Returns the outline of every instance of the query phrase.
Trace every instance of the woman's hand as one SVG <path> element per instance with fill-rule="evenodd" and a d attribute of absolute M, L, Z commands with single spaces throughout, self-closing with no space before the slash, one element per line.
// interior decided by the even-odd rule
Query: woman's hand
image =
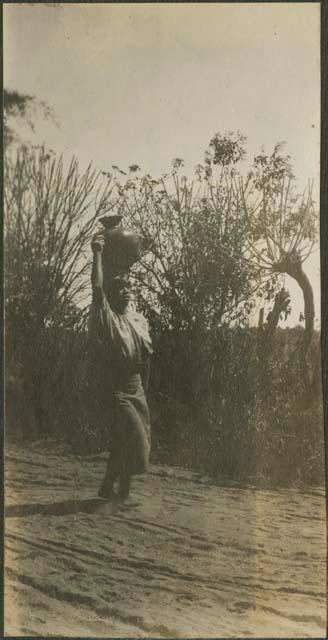
<path fill-rule="evenodd" d="M 92 239 L 91 246 L 92 250 L 94 253 L 98 252 L 102 252 L 105 244 L 105 234 L 103 229 L 99 229 L 95 234 Z"/>

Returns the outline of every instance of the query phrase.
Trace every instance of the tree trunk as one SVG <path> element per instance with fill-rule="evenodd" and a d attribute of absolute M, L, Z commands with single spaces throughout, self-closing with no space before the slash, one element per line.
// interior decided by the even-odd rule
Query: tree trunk
<path fill-rule="evenodd" d="M 303 379 L 307 388 L 310 383 L 310 377 L 309 368 L 306 361 L 306 357 L 311 343 L 314 329 L 314 319 L 315 315 L 314 298 L 312 286 L 307 276 L 303 270 L 302 264 L 298 256 L 286 256 L 282 261 L 274 265 L 274 271 L 280 273 L 285 273 L 296 280 L 301 289 L 303 294 L 304 304 L 305 330 L 301 350 L 301 364 Z"/>
<path fill-rule="evenodd" d="M 281 313 L 286 312 L 290 303 L 290 299 L 289 292 L 283 288 L 276 294 L 273 309 L 269 313 L 264 324 L 264 308 L 260 309 L 257 337 L 257 344 L 259 361 L 260 381 L 261 387 L 265 390 L 268 388 L 272 374 L 272 360 L 274 352 L 274 344 L 275 334 L 279 321 Z"/>

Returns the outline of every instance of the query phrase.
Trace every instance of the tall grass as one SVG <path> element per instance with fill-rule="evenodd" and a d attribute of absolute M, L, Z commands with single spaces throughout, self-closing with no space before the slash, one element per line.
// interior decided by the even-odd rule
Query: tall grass
<path fill-rule="evenodd" d="M 152 418 L 153 462 L 181 466 L 198 470 L 221 480 L 227 479 L 264 485 L 308 486 L 324 483 L 324 442 L 322 406 L 320 401 L 308 402 L 303 395 L 297 355 L 300 332 L 296 329 L 277 330 L 274 351 L 270 360 L 263 362 L 258 351 L 257 329 L 221 329 L 213 338 L 198 344 L 187 335 L 172 335 L 168 332 L 159 337 L 153 358 L 149 400 Z M 9 367 L 6 384 L 7 435 L 31 439 L 50 435 L 65 442 L 78 454 L 107 450 L 110 445 L 110 419 L 106 412 L 106 371 L 102 369 L 101 358 L 92 352 L 85 332 L 46 328 L 40 336 L 38 350 L 26 347 L 21 351 L 21 364 Z M 315 360 L 320 336 L 316 333 L 310 358 Z"/>

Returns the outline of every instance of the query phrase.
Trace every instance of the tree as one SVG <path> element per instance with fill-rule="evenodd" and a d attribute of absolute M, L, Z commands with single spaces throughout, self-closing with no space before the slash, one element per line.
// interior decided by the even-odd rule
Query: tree
<path fill-rule="evenodd" d="M 117 178 L 117 191 L 121 195 L 115 211 L 124 215 L 125 222 L 138 231 L 144 240 L 145 252 L 134 273 L 141 302 L 150 314 L 160 315 L 162 326 L 186 330 L 197 326 L 206 331 L 231 316 L 241 301 L 249 297 L 254 277 L 254 270 L 249 260 L 242 258 L 247 219 L 244 215 L 241 202 L 234 188 L 234 178 L 227 174 L 220 183 L 206 175 L 206 169 L 199 165 L 191 181 L 181 174 L 183 165 L 182 159 L 174 159 L 171 173 L 155 179 L 150 176 L 139 177 L 138 172 L 134 170 L 122 181 L 122 171 Z"/>
<path fill-rule="evenodd" d="M 34 96 L 4 89 L 3 101 L 4 117 L 4 145 L 6 149 L 15 142 L 19 142 L 19 137 L 15 129 L 17 122 L 25 123 L 31 131 L 35 131 L 35 127 L 34 120 L 37 115 L 41 116 L 45 119 L 49 119 L 54 123 L 56 123 L 54 112 L 45 101 L 39 100 Z"/>
<path fill-rule="evenodd" d="M 90 250 L 89 243 L 95 219 L 105 208 L 111 187 L 109 182 L 102 187 L 98 172 L 90 167 L 81 174 L 77 162 L 74 158 L 66 170 L 62 158 L 57 158 L 43 150 L 35 151 L 24 148 L 19 150 L 15 161 L 7 155 L 5 163 L 4 218 L 6 338 L 7 372 L 13 368 L 21 371 L 27 412 L 33 406 L 40 431 L 44 430 L 46 422 L 44 418 L 45 394 L 59 374 L 60 359 L 58 355 L 59 338 L 65 329 L 71 330 L 80 323 L 86 312 L 86 305 L 89 289 Z M 47 388 L 46 379 L 51 378 Z"/>
<path fill-rule="evenodd" d="M 143 239 L 145 250 L 140 262 L 135 266 L 133 274 L 139 306 L 146 312 L 154 329 L 163 341 L 168 340 L 175 355 L 175 362 L 184 364 L 176 367 L 177 377 L 181 378 L 182 369 L 185 385 L 183 396 L 196 406 L 200 406 L 199 399 L 209 392 L 207 382 L 200 374 L 204 359 L 209 357 L 218 326 L 233 322 L 244 322 L 255 304 L 251 297 L 262 283 L 258 269 L 245 254 L 246 238 L 249 234 L 247 218 L 244 213 L 236 172 L 231 163 L 217 166 L 220 176 L 208 171 L 208 164 L 199 165 L 190 180 L 183 175 L 183 159 L 175 158 L 170 172 L 156 179 L 149 175 L 140 176 L 138 165 L 131 165 L 129 174 L 117 167 L 113 167 L 116 182 L 116 191 L 112 193 L 112 199 L 116 198 L 115 212 L 123 215 L 125 224 L 135 229 Z M 174 384 L 174 368 L 172 367 L 172 388 L 181 389 L 181 384 Z M 112 180 L 113 172 L 108 172 L 108 179 Z"/>
<path fill-rule="evenodd" d="M 305 327 L 300 353 L 303 380 L 305 385 L 309 386 L 309 374 L 306 359 L 313 334 L 315 312 L 313 290 L 310 282 L 303 268 L 303 264 L 311 254 L 318 240 L 318 218 L 312 196 L 313 184 L 309 184 L 302 195 L 297 192 L 295 176 L 293 175 L 290 156 L 283 154 L 283 143 L 276 144 L 270 156 L 262 153 L 254 158 L 252 170 L 248 172 L 246 179 L 236 173 L 233 167 L 246 156 L 246 139 L 239 131 L 235 133 L 229 132 L 223 135 L 218 133 L 212 138 L 205 159 L 207 176 L 212 176 L 214 167 L 220 166 L 220 181 L 232 165 L 231 173 L 238 177 L 234 184 L 235 192 L 241 200 L 247 222 L 245 226 L 248 230 L 244 237 L 244 245 L 243 260 L 247 259 L 251 261 L 262 284 L 257 290 L 258 297 L 274 301 L 274 307 L 262 334 L 262 343 L 265 336 L 272 345 L 272 333 L 279 320 L 281 313 L 289 313 L 290 308 L 287 295 L 281 287 L 280 274 L 286 274 L 295 279 L 303 292 Z"/>
<path fill-rule="evenodd" d="M 276 303 L 264 329 L 272 334 L 282 312 L 289 314 L 290 308 L 286 295 L 282 303 L 280 274 L 286 273 L 295 279 L 303 290 L 305 309 L 305 329 L 301 352 L 303 377 L 306 381 L 306 356 L 313 332 L 314 312 L 312 287 L 301 266 L 310 254 L 317 240 L 317 221 L 310 187 L 302 196 L 298 194 L 289 156 L 282 153 L 282 145 L 277 143 L 271 155 L 260 154 L 255 157 L 252 169 L 243 177 L 238 170 L 238 165 L 246 156 L 246 138 L 239 132 L 228 132 L 224 134 L 216 133 L 211 139 L 202 164 L 198 165 L 192 178 L 188 179 L 183 175 L 183 160 L 177 157 L 170 172 L 158 178 L 141 176 L 138 164 L 131 165 L 128 173 L 114 166 L 116 209 L 142 236 L 147 250 L 134 272 L 136 287 L 140 304 L 156 326 L 178 332 L 190 333 L 190 344 L 202 339 L 224 323 L 245 323 L 258 301 L 265 299 Z M 113 171 L 107 177 L 113 180 Z"/>
<path fill-rule="evenodd" d="M 302 371 L 305 384 L 309 384 L 309 375 L 306 358 L 313 334 L 315 316 L 313 290 L 310 282 L 303 269 L 303 264 L 312 252 L 318 239 L 318 219 L 312 195 L 313 185 L 309 184 L 301 196 L 296 190 L 296 182 L 291 167 L 290 156 L 282 154 L 282 144 L 277 144 L 270 156 L 263 153 L 255 157 L 253 170 L 248 177 L 248 185 L 241 182 L 244 207 L 252 234 L 252 244 L 249 249 L 255 263 L 265 272 L 272 275 L 285 273 L 296 280 L 303 293 L 304 303 L 305 330 L 301 350 Z"/>
<path fill-rule="evenodd" d="M 39 328 L 48 324 L 65 323 L 65 314 L 71 311 L 71 305 L 82 302 L 88 286 L 86 278 L 89 268 L 88 259 L 90 234 L 97 216 L 102 211 L 110 190 L 108 183 L 103 190 L 96 188 L 99 175 L 90 167 L 80 175 L 77 161 L 73 159 L 65 172 L 62 158 L 57 159 L 43 150 L 31 152 L 24 149 L 19 151 L 15 162 L 7 158 L 5 164 L 5 209 L 4 213 L 6 292 L 8 300 L 8 312 L 11 317 L 26 318 L 26 325 Z"/>

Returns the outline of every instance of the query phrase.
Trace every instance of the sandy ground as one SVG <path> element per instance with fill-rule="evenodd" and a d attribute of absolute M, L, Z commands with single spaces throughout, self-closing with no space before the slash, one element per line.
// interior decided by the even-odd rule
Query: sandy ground
<path fill-rule="evenodd" d="M 105 456 L 74 457 L 55 447 L 39 443 L 22 447 L 7 446 L 6 479 L 5 566 L 5 636 L 25 635 L 40 636 L 49 635 L 115 637 L 189 638 L 270 637 L 325 637 L 326 621 L 326 545 L 325 502 L 323 489 L 304 493 L 291 490 L 272 491 L 216 485 L 198 474 L 161 466 L 153 467 L 148 475 L 134 480 L 130 505 L 124 509 L 94 498 L 105 467 Z"/>

